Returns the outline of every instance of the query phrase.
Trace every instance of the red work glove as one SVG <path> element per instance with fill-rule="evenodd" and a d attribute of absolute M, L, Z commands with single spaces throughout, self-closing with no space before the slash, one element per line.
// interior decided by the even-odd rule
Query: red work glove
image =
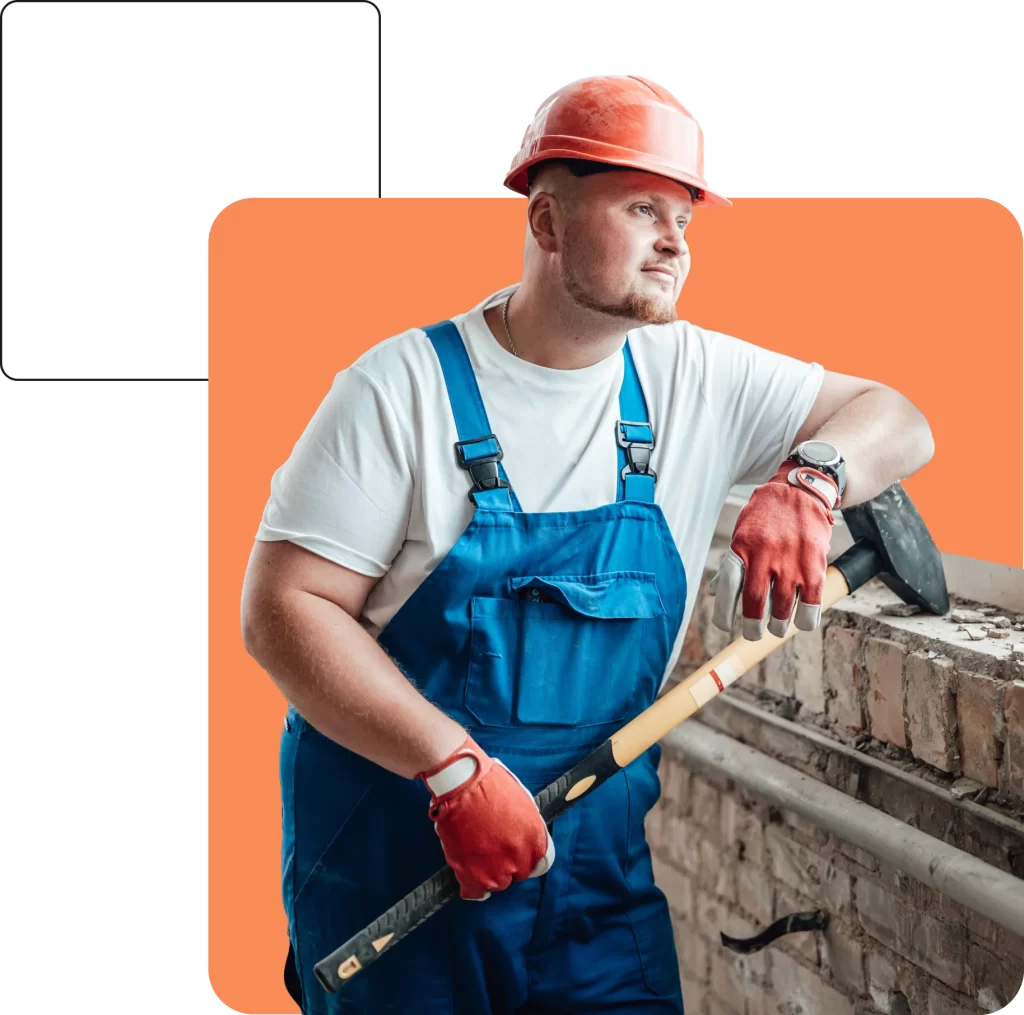
<path fill-rule="evenodd" d="M 833 520 L 832 508 L 838 500 L 838 486 L 830 476 L 787 459 L 769 482 L 757 488 L 738 516 L 731 544 L 709 586 L 715 600 L 712 621 L 720 629 L 732 631 L 737 600 L 742 592 L 743 636 L 748 640 L 760 640 L 768 618 L 768 632 L 783 638 L 792 618 L 798 630 L 811 631 L 818 626 Z"/>
<path fill-rule="evenodd" d="M 456 873 L 462 899 L 482 901 L 490 897 L 492 891 L 502 891 L 514 880 L 519 881 L 546 873 L 554 861 L 554 844 L 532 795 L 515 775 L 498 759 L 491 757 L 468 735 L 465 742 L 440 764 L 415 776 L 423 779 L 431 791 L 430 815 L 442 844 L 446 860 Z"/>

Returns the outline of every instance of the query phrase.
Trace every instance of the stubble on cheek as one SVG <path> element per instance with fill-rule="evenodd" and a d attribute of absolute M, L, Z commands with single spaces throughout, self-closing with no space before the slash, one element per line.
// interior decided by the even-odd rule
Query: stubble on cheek
<path fill-rule="evenodd" d="M 678 319 L 673 297 L 674 289 L 664 288 L 662 293 L 647 290 L 654 287 L 639 277 L 629 282 L 625 293 L 618 299 L 607 301 L 600 298 L 589 281 L 600 276 L 600 265 L 590 254 L 583 239 L 571 223 L 567 223 L 563 239 L 563 253 L 561 263 L 562 281 L 566 291 L 577 304 L 614 317 L 638 321 L 644 324 L 659 324 L 670 323 Z"/>

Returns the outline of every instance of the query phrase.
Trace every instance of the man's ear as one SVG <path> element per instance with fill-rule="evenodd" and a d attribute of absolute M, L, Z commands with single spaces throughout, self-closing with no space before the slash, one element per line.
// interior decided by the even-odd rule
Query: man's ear
<path fill-rule="evenodd" d="M 558 207 L 556 199 L 549 193 L 545 191 L 540 191 L 535 198 L 531 198 L 527 214 L 529 227 L 534 241 L 541 250 L 547 253 L 554 252 L 557 248 L 557 238 L 555 222 L 561 211 Z"/>

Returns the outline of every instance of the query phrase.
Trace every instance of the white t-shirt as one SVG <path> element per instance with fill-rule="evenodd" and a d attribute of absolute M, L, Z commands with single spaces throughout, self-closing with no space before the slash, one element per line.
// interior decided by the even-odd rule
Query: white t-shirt
<path fill-rule="evenodd" d="M 416 327 L 378 343 L 338 375 L 286 461 L 273 476 L 257 540 L 288 540 L 364 575 L 381 577 L 367 598 L 361 623 L 376 636 L 457 541 L 473 514 L 468 473 L 457 466 L 453 446 L 458 438 L 439 361 L 424 330 Z M 656 495 L 684 564 L 688 585 L 685 612 L 665 677 L 678 658 L 718 516 L 731 485 L 766 483 L 785 458 L 817 395 L 824 368 L 731 337 L 678 321 L 631 330 L 629 340 L 657 443 L 650 460 L 657 474 Z M 516 290 L 516 284 L 496 292 L 468 312 L 451 317 L 464 339 L 491 427 L 504 450 L 503 468 L 524 512 L 583 511 L 615 500 L 617 471 L 615 432 L 623 370 L 622 347 L 593 365 L 577 370 L 552 369 L 521 360 L 495 340 L 482 313 Z"/>

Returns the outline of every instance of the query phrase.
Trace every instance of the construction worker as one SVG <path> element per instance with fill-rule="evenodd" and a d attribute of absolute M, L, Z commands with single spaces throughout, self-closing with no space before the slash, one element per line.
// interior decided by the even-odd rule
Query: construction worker
<path fill-rule="evenodd" d="M 685 231 L 695 208 L 730 206 L 703 179 L 703 135 L 696 121 L 666 89 L 639 77 L 594 77 L 570 83 L 541 104 L 504 181 L 528 200 L 523 278 L 451 319 L 389 337 L 341 372 L 273 481 L 243 587 L 242 624 L 246 646 L 290 701 L 281 744 L 283 892 L 291 946 L 285 982 L 305 1013 L 667 1013 L 683 1012 L 676 948 L 665 897 L 654 883 L 643 821 L 660 793 L 657 744 L 547 827 L 532 797 L 652 703 L 678 656 L 719 512 L 733 484 L 759 484 L 738 519 L 732 546 L 715 580 L 714 623 L 730 630 L 739 604 L 746 638 L 817 626 L 834 509 L 872 497 L 932 456 L 931 434 L 923 415 L 901 394 L 873 381 L 837 373 L 677 319 L 676 304 L 691 264 Z M 461 895 L 333 995 L 317 983 L 312 967 L 447 862 L 457 875 Z M 466 258 L 486 256 L 486 235 L 466 234 Z M 399 245 L 389 274 L 411 270 Z"/>

